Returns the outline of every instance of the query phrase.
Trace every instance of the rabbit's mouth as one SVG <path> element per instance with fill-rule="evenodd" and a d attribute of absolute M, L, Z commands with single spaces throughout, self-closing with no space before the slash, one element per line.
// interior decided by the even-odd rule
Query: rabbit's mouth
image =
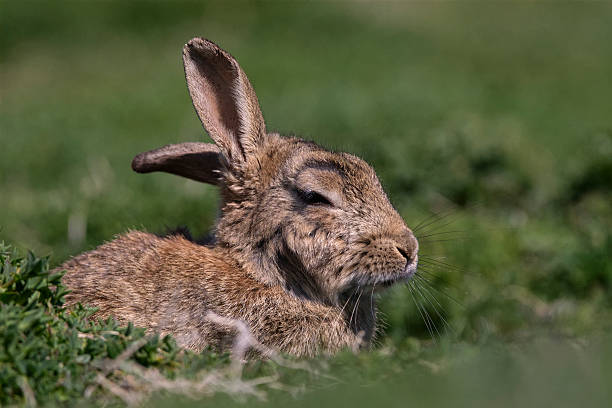
<path fill-rule="evenodd" d="M 384 277 L 377 279 L 373 282 L 373 286 L 380 286 L 384 288 L 387 288 L 394 285 L 398 283 L 406 283 L 412 279 L 416 272 L 418 262 L 416 257 L 412 262 L 408 263 L 405 267 L 400 273 L 394 274 L 391 276 Z"/>
<path fill-rule="evenodd" d="M 397 277 L 395 278 L 388 278 L 376 281 L 376 282 L 358 286 L 359 290 L 365 293 L 380 294 L 386 292 L 390 288 L 395 285 L 399 283 L 406 283 L 410 281 L 411 277 Z"/>
<path fill-rule="evenodd" d="M 353 285 L 353 289 L 358 289 L 366 291 L 371 291 L 374 293 L 378 293 L 382 292 L 398 283 L 408 283 L 415 275 L 417 268 L 417 263 L 416 260 L 406 266 L 401 272 L 382 276 L 373 276 L 371 275 L 364 279 L 357 280 Z"/>
<path fill-rule="evenodd" d="M 405 272 L 395 277 L 385 278 L 373 283 L 372 285 L 375 291 L 379 287 L 382 289 L 386 289 L 396 284 L 401 283 L 406 283 L 410 281 L 414 275 L 415 271 L 411 271 Z"/>

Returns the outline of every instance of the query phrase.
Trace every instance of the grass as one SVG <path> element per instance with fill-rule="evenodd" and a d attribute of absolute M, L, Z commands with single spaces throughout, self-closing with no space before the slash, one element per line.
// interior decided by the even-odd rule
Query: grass
<path fill-rule="evenodd" d="M 128 166 L 134 154 L 169 143 L 207 139 L 191 107 L 182 75 L 180 48 L 190 38 L 199 34 L 218 42 L 236 56 L 254 84 L 270 130 L 301 135 L 334 149 L 350 151 L 367 159 L 376 169 L 395 206 L 412 227 L 436 212 L 448 216 L 419 230 L 423 253 L 421 291 L 416 298 L 427 311 L 434 325 L 426 325 L 407 287 L 396 287 L 382 298 L 385 331 L 375 352 L 313 361 L 326 364 L 333 381 L 284 371 L 280 376 L 285 384 L 306 384 L 307 392 L 291 404 L 338 404 L 338 393 L 362 407 L 378 398 L 393 406 L 407 401 L 429 405 L 573 405 L 582 396 L 590 396 L 589 405 L 603 405 L 610 397 L 605 385 L 612 379 L 609 341 L 612 306 L 612 119 L 610 115 L 612 7 L 605 3 L 393 3 L 248 3 L 141 2 L 57 3 L 4 1 L 0 7 L 0 241 L 50 257 L 53 266 L 132 227 L 155 231 L 186 224 L 197 234 L 205 232 L 215 220 L 216 189 L 168 175 L 136 175 Z M 271 391 L 269 404 L 285 405 L 291 393 Z M 224 406 L 233 402 L 220 395 L 209 402 Z M 155 400 L 159 407 L 177 403 L 172 398 Z"/>

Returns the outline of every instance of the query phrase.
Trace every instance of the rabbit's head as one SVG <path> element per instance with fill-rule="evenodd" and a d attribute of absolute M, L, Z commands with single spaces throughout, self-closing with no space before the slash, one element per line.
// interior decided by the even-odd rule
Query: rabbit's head
<path fill-rule="evenodd" d="M 222 194 L 221 214 L 215 229 L 216 246 L 224 250 L 255 278 L 267 284 L 280 285 L 299 296 L 331 303 L 339 303 L 345 294 L 359 288 L 388 286 L 396 282 L 409 279 L 416 271 L 418 244 L 413 234 L 390 203 L 373 169 L 364 161 L 350 154 L 331 152 L 311 142 L 267 132 L 256 95 L 246 76 L 234 58 L 212 42 L 195 37 L 184 47 L 183 56 L 187 83 L 196 112 L 215 144 L 189 143 L 168 146 L 138 155 L 131 166 L 138 172 L 164 171 L 219 186 Z"/>

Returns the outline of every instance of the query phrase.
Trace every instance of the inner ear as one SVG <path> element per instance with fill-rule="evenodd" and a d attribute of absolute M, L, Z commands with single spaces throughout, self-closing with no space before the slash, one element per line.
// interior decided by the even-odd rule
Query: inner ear
<path fill-rule="evenodd" d="M 132 162 L 132 169 L 139 173 L 147 173 L 159 171 L 173 174 L 188 178 L 197 181 L 215 185 L 220 185 L 219 172 L 223 165 L 223 158 L 217 145 L 206 143 L 182 143 L 169 145 L 146 152 L 141 153 L 134 158 Z"/>
<path fill-rule="evenodd" d="M 228 53 L 210 41 L 200 38 L 194 38 L 184 46 L 183 57 L 187 85 L 196 111 L 204 127 L 226 157 L 230 165 L 239 165 L 249 160 L 250 156 L 258 149 L 266 135 L 265 125 L 256 95 L 247 77 L 236 60 Z"/>

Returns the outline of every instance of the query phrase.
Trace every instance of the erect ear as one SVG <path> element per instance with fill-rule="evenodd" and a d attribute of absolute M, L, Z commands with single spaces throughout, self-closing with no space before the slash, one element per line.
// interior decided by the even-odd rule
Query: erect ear
<path fill-rule="evenodd" d="M 219 175 L 219 171 L 221 168 L 221 155 L 219 149 L 216 145 L 208 143 L 184 143 L 169 145 L 137 155 L 132 162 L 132 169 L 139 173 L 146 173 L 158 171 L 170 173 L 192 179 L 198 181 L 215 185 L 220 184 Z"/>
<path fill-rule="evenodd" d="M 265 125 L 256 95 L 249 81 L 236 60 L 228 53 L 206 39 L 194 38 L 184 46 L 183 57 L 186 80 L 195 109 L 205 129 L 220 149 L 230 166 L 239 166 L 249 159 L 261 144 L 266 134 Z"/>

